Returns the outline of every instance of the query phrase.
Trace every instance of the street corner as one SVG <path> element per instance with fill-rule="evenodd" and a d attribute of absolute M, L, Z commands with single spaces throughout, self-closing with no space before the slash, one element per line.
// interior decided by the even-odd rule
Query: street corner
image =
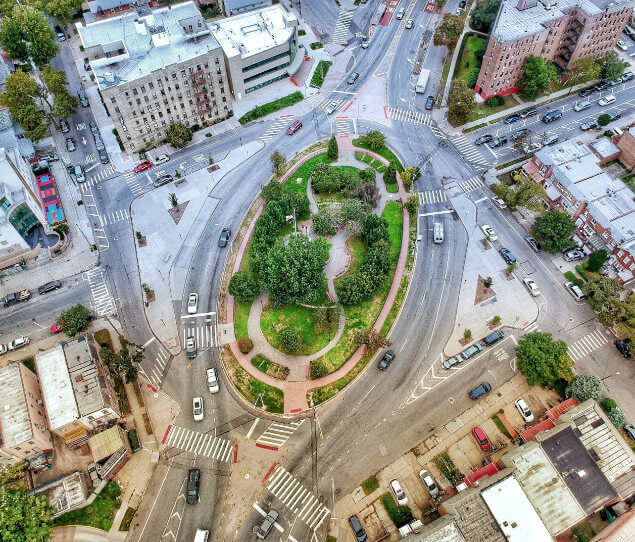
<path fill-rule="evenodd" d="M 162 445 L 173 426 L 180 413 L 180 405 L 166 393 L 150 384 L 146 383 L 140 387 L 146 410 L 143 416 L 146 432 L 150 435 L 154 435 L 155 440 L 158 444 Z"/>

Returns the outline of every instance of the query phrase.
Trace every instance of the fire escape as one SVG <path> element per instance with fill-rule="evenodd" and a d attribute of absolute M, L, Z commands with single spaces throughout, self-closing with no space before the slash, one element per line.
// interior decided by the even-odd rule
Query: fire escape
<path fill-rule="evenodd" d="M 192 94 L 196 103 L 196 108 L 198 116 L 202 119 L 213 110 L 209 94 L 208 82 L 203 71 L 200 70 L 191 75 L 191 80 Z"/>
<path fill-rule="evenodd" d="M 563 67 L 566 67 L 570 60 L 580 37 L 583 26 L 579 19 L 574 18 L 570 20 L 570 24 L 566 32 L 565 38 L 561 47 L 558 57 L 562 59 Z"/>

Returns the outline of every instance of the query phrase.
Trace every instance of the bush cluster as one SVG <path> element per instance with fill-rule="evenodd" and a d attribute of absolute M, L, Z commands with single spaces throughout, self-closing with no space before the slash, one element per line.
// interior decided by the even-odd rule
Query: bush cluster
<path fill-rule="evenodd" d="M 314 191 L 318 193 L 333 193 L 345 189 L 353 189 L 359 182 L 359 177 L 352 172 L 339 170 L 335 167 L 323 163 L 315 166 L 311 176 L 311 180 Z"/>

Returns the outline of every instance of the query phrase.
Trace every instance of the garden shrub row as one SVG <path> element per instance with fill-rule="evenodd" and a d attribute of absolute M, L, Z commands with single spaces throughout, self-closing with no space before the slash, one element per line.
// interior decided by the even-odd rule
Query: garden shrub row
<path fill-rule="evenodd" d="M 262 117 L 279 110 L 292 105 L 300 101 L 304 98 L 301 92 L 297 91 L 287 96 L 280 98 L 277 100 L 257 106 L 238 119 L 239 123 L 243 125 L 249 122 Z"/>
<path fill-rule="evenodd" d="M 412 510 L 407 506 L 398 506 L 390 493 L 386 493 L 381 496 L 381 501 L 386 511 L 393 522 L 399 528 L 411 522 L 413 519 Z"/>

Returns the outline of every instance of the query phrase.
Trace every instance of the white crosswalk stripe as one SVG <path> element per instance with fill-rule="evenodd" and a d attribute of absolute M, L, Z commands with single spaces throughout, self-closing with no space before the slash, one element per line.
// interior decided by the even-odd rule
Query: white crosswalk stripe
<path fill-rule="evenodd" d="M 304 420 L 300 420 L 285 424 L 274 422 L 270 425 L 256 441 L 256 443 L 279 447 L 283 446 L 286 442 L 300 426 Z"/>
<path fill-rule="evenodd" d="M 197 455 L 215 460 L 228 462 L 231 460 L 232 446 L 230 441 L 224 438 L 214 436 L 178 426 L 172 426 L 164 443 L 169 447 L 176 448 L 194 453 Z"/>
<path fill-rule="evenodd" d="M 93 186 L 100 183 L 115 175 L 116 173 L 111 165 L 107 165 L 106 167 L 93 175 L 87 175 L 87 183 L 91 183 Z"/>
<path fill-rule="evenodd" d="M 264 132 L 258 139 L 266 143 L 270 141 L 281 131 L 283 127 L 290 125 L 293 121 L 292 115 L 287 117 L 281 117 L 275 120 L 271 127 Z"/>
<path fill-rule="evenodd" d="M 85 273 L 89 283 L 92 299 L 92 308 L 97 315 L 101 316 L 113 314 L 116 310 L 114 299 L 109 293 L 101 267 L 95 267 Z"/>
<path fill-rule="evenodd" d="M 534 322 L 530 324 L 525 328 L 524 329 L 525 333 L 538 332 L 540 331 L 536 322 Z"/>
<path fill-rule="evenodd" d="M 472 177 L 460 183 L 459 182 L 459 186 L 462 191 L 466 193 L 484 187 L 483 182 L 477 177 Z"/>
<path fill-rule="evenodd" d="M 114 222 L 126 221 L 130 219 L 130 216 L 127 209 L 123 209 L 121 210 L 113 211 L 106 213 L 103 217 L 103 224 L 106 225 L 116 223 Z"/>
<path fill-rule="evenodd" d="M 320 102 L 318 108 L 324 109 L 333 103 L 334 111 L 332 115 L 336 115 L 340 108 L 350 100 L 342 100 L 325 99 Z"/>
<path fill-rule="evenodd" d="M 317 530 L 331 512 L 328 508 L 321 504 L 314 494 L 306 488 L 292 475 L 282 467 L 278 467 L 269 480 L 266 488 L 296 515 L 302 521 L 313 531 Z"/>
<path fill-rule="evenodd" d="M 335 133 L 338 135 L 343 135 L 350 134 L 354 132 L 354 127 L 351 119 L 345 117 L 340 118 L 335 118 Z"/>
<path fill-rule="evenodd" d="M 489 167 L 489 163 L 470 140 L 463 135 L 456 135 L 451 138 L 452 142 L 462 155 L 471 163 L 482 168 Z"/>
<path fill-rule="evenodd" d="M 447 201 L 447 197 L 444 190 L 440 189 L 432 190 L 419 192 L 419 200 L 421 205 L 431 204 L 442 203 Z"/>
<path fill-rule="evenodd" d="M 155 358 L 155 362 L 153 365 L 151 374 L 148 377 L 151 382 L 155 387 L 159 387 L 163 379 L 164 374 L 166 369 L 166 365 L 168 361 L 170 356 L 168 352 L 163 349 L 161 349 L 157 354 Z"/>
<path fill-rule="evenodd" d="M 216 346 L 217 341 L 216 340 L 215 324 L 208 324 L 210 325 L 198 326 L 188 326 L 183 328 L 183 345 L 188 337 L 195 337 L 197 348 L 202 349 Z"/>
<path fill-rule="evenodd" d="M 395 120 L 409 122 L 416 125 L 432 126 L 432 121 L 430 115 L 419 111 L 388 107 L 387 110 L 388 118 Z"/>
<path fill-rule="evenodd" d="M 350 11 L 341 9 L 338 15 L 337 21 L 336 21 L 332 37 L 332 43 L 342 45 L 346 45 L 350 23 L 353 17 L 354 11 Z"/>
<path fill-rule="evenodd" d="M 134 196 L 137 196 L 143 193 L 143 188 L 140 182 L 139 183 L 139 178 L 137 174 L 133 172 L 126 172 L 124 175 L 124 179 L 128 186 Z"/>
<path fill-rule="evenodd" d="M 569 354 L 573 361 L 577 361 L 598 349 L 608 342 L 608 341 L 601 331 L 596 330 L 577 340 L 568 347 Z"/>

